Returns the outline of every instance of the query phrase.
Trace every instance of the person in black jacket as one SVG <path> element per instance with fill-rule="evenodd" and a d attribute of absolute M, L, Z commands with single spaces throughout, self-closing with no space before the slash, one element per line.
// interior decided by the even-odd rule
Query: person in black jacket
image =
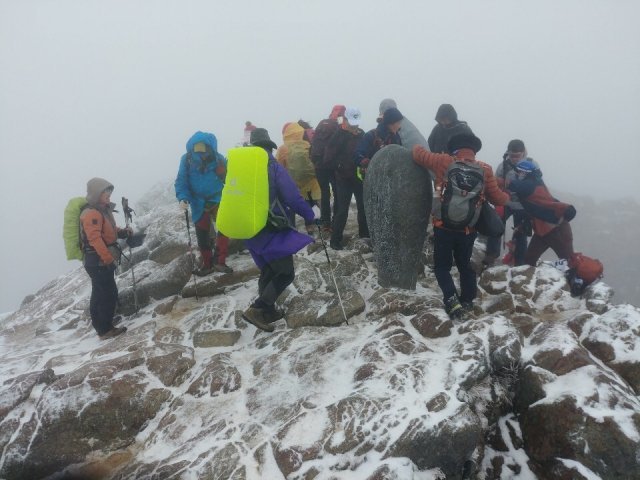
<path fill-rule="evenodd" d="M 364 175 L 369 164 L 375 153 L 385 146 L 392 144 L 402 145 L 401 139 L 399 133 L 402 121 L 404 117 L 398 109 L 393 107 L 388 109 L 383 113 L 382 120 L 375 129 L 368 131 L 362 138 L 355 150 L 355 161 L 361 177 Z"/>
<path fill-rule="evenodd" d="M 354 161 L 354 154 L 357 146 L 363 137 L 364 131 L 359 126 L 361 119 L 360 110 L 354 107 L 347 107 L 342 125 L 331 137 L 326 147 L 325 154 L 325 163 L 333 165 L 336 177 L 336 195 L 335 199 L 336 211 L 333 222 L 330 244 L 331 248 L 338 250 L 342 249 L 343 232 L 347 221 L 349 208 L 352 196 L 355 195 L 358 214 L 359 238 L 368 238 L 369 234 L 364 207 L 362 182 L 356 177 L 356 165 Z"/>
<path fill-rule="evenodd" d="M 473 135 L 471 128 L 464 121 L 458 120 L 457 112 L 451 104 L 441 104 L 436 114 L 435 119 L 437 123 L 434 127 L 428 139 L 428 145 L 430 150 L 435 153 L 448 153 L 447 146 L 450 139 L 455 136 L 460 134 Z"/>

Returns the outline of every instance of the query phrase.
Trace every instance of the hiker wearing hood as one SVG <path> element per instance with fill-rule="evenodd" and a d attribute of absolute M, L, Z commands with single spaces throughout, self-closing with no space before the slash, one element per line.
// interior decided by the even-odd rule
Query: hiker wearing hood
<path fill-rule="evenodd" d="M 355 154 L 355 161 L 361 177 L 364 175 L 369 164 L 375 153 L 385 146 L 392 144 L 403 145 L 399 133 L 404 116 L 397 108 L 392 107 L 383 112 L 382 120 L 375 129 L 370 130 L 363 136 L 356 149 Z"/>
<path fill-rule="evenodd" d="M 322 120 L 316 128 L 311 144 L 311 158 L 316 170 L 316 177 L 320 187 L 321 193 L 321 199 L 320 206 L 322 226 L 324 230 L 329 231 L 331 227 L 332 217 L 335 217 L 336 210 L 335 197 L 333 207 L 333 216 L 331 206 L 331 194 L 336 192 L 336 183 L 335 172 L 333 168 L 333 161 L 325 156 L 326 146 L 333 133 L 338 130 L 339 124 L 343 119 L 345 109 L 345 105 L 334 105 L 330 114 L 329 118 Z M 325 161 L 330 162 L 325 165 Z"/>
<path fill-rule="evenodd" d="M 415 145 L 419 144 L 425 147 L 429 146 L 425 138 L 414 124 L 405 116 L 404 116 L 401 122 L 399 133 L 401 144 L 408 149 L 412 149 Z M 379 115 L 377 119 L 378 123 L 382 122 L 384 114 L 389 108 L 398 108 L 394 99 L 387 98 L 382 100 L 379 106 Z"/>
<path fill-rule="evenodd" d="M 454 189 L 446 188 L 446 176 L 450 166 L 456 161 L 471 165 L 475 169 L 481 166 L 482 178 L 482 191 L 479 191 L 481 200 L 485 198 L 495 205 L 505 205 L 509 200 L 509 195 L 499 189 L 491 167 L 487 164 L 476 159 L 476 154 L 482 146 L 480 139 L 473 135 L 457 135 L 450 140 L 448 147 L 450 154 L 433 153 L 418 145 L 412 149 L 414 162 L 431 171 L 435 179 L 435 192 L 441 192 L 438 196 L 439 202 L 434 202 L 433 215 L 434 237 L 434 271 L 438 284 L 441 289 L 446 312 L 454 319 L 463 318 L 465 310 L 471 312 L 477 293 L 476 273 L 471 264 L 471 257 L 477 233 L 471 225 L 455 229 L 446 227 L 441 208 L 444 204 L 445 190 L 449 196 Z M 454 259 L 460 275 L 460 295 L 459 295 L 450 272 L 453 265 Z M 465 175 L 457 175 L 466 181 Z"/>
<path fill-rule="evenodd" d="M 258 128 L 251 133 L 251 145 L 263 148 L 269 156 L 267 171 L 269 183 L 269 200 L 274 215 L 285 220 L 286 225 L 278 228 L 269 223 L 254 237 L 245 241 L 246 246 L 251 254 L 254 261 L 261 271 L 258 283 L 258 297 L 242 315 L 244 319 L 258 328 L 271 333 L 274 329 L 273 323 L 284 316 L 283 312 L 276 309 L 275 304 L 278 297 L 295 278 L 293 254 L 313 242 L 312 238 L 293 229 L 294 213 L 302 216 L 307 224 L 313 223 L 315 215 L 309 204 L 305 201 L 285 168 L 277 162 L 272 153 L 277 146 L 270 138 L 266 129 Z"/>
<path fill-rule="evenodd" d="M 305 200 L 309 202 L 311 206 L 320 204 L 321 195 L 320 187 L 316 178 L 316 171 L 310 159 L 310 143 L 304 140 L 305 130 L 299 123 L 292 122 L 286 124 L 283 128 L 283 144 L 278 149 L 276 153 L 276 158 L 279 163 L 286 168 L 299 190 Z M 312 221 L 310 224 L 306 224 L 307 233 L 313 235 L 314 231 L 314 226 Z"/>
<path fill-rule="evenodd" d="M 117 244 L 117 238 L 126 238 L 132 233 L 130 228 L 122 229 L 117 227 L 113 214 L 114 205 L 110 199 L 114 186 L 105 179 L 95 177 L 87 182 L 87 204 L 80 216 L 81 238 L 84 255 L 83 259 L 84 267 L 91 279 L 92 287 L 90 302 L 90 314 L 92 321 L 92 325 L 101 339 L 111 338 L 125 332 L 125 327 L 114 327 L 113 322 L 118 296 L 118 291 L 115 281 L 115 272 L 120 256 L 120 250 Z"/>
<path fill-rule="evenodd" d="M 214 271 L 229 273 L 234 272 L 226 263 L 229 239 L 218 231 L 215 240 L 215 253 L 212 248 L 212 241 L 210 233 L 212 224 L 216 220 L 226 173 L 226 160 L 217 150 L 217 139 L 212 133 L 196 132 L 188 141 L 186 147 L 187 153 L 182 156 L 175 184 L 176 196 L 182 209 L 186 211 L 191 206 L 192 218 L 196 228 L 196 235 L 203 265 L 193 273 L 200 276 L 208 275 Z"/>
<path fill-rule="evenodd" d="M 430 150 L 435 153 L 444 153 L 448 152 L 447 148 L 449 140 L 455 136 L 463 134 L 470 135 L 474 135 L 471 129 L 465 121 L 458 120 L 457 112 L 451 104 L 442 104 L 438 109 L 435 119 L 437 123 L 434 127 L 428 139 L 428 145 Z"/>
<path fill-rule="evenodd" d="M 532 161 L 524 160 L 517 164 L 516 169 L 517 178 L 511 181 L 508 186 L 509 191 L 517 194 L 524 211 L 532 218 L 533 236 L 526 251 L 524 259 L 526 265 L 536 266 L 537 262 L 544 252 L 550 248 L 555 252 L 559 259 L 570 259 L 574 252 L 572 230 L 569 223 L 576 215 L 576 210 L 574 206 L 561 202 L 552 196 L 543 181 L 540 169 Z"/>

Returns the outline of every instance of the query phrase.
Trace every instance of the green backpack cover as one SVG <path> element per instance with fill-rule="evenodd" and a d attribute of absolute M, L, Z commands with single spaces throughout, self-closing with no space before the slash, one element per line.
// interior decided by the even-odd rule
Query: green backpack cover
<path fill-rule="evenodd" d="M 75 197 L 70 199 L 64 211 L 63 236 L 67 260 L 78 260 L 82 261 L 83 257 L 83 253 L 80 228 L 80 215 L 86 206 L 88 205 L 85 197 Z"/>

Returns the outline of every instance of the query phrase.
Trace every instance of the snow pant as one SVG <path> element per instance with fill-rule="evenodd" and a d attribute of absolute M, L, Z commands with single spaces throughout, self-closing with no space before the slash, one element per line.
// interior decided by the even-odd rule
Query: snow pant
<path fill-rule="evenodd" d="M 295 277 L 293 258 L 294 256 L 291 255 L 272 261 L 264 265 L 261 271 L 258 283 L 258 289 L 259 297 L 253 304 L 254 307 L 268 310 L 273 309 L 275 302 L 280 295 L 293 281 Z"/>
<path fill-rule="evenodd" d="M 226 264 L 226 260 L 228 253 L 229 238 L 218 232 L 215 236 L 215 256 L 212 250 L 211 228 L 217 217 L 217 213 L 219 204 L 205 205 L 205 210 L 201 218 L 195 224 L 197 241 L 203 261 L 203 266 L 210 269 L 213 264 Z"/>
<path fill-rule="evenodd" d="M 335 197 L 336 185 L 335 171 L 331 169 L 316 168 L 316 178 L 320 186 L 321 193 L 320 206 L 322 224 L 326 227 L 330 226 L 332 222 L 331 197 L 331 192 L 333 191 Z M 336 210 L 336 202 L 334 197 L 333 210 L 333 216 L 335 216 Z"/>
<path fill-rule="evenodd" d="M 512 210 L 505 206 L 505 217 L 503 220 L 505 226 L 509 216 L 513 215 L 514 229 L 512 238 L 515 244 L 514 261 L 515 266 L 523 265 L 525 261 L 524 257 L 527 249 L 527 239 L 530 229 L 530 221 L 527 214 L 522 210 Z M 487 237 L 486 248 L 486 255 L 495 258 L 500 257 L 502 236 L 498 237 Z"/>
<path fill-rule="evenodd" d="M 553 250 L 560 259 L 568 259 L 574 254 L 573 245 L 573 241 L 572 230 L 569 223 L 562 223 L 545 235 L 541 236 L 534 234 L 530 242 L 525 255 L 525 263 L 535 267 L 537 262 L 544 252 L 550 248 Z"/>
<path fill-rule="evenodd" d="M 358 230 L 360 239 L 369 237 L 369 232 L 365 214 L 363 198 L 363 183 L 355 177 L 349 179 L 337 178 L 336 202 L 337 206 L 332 227 L 331 244 L 339 244 L 342 242 L 344 229 L 347 221 L 351 198 L 355 195 L 357 210 Z"/>
<path fill-rule="evenodd" d="M 471 264 L 471 257 L 477 233 L 466 234 L 465 232 L 446 230 L 437 226 L 434 230 L 434 272 L 439 286 L 443 294 L 444 301 L 458 294 L 450 272 L 454 260 L 460 275 L 460 293 L 459 298 L 461 302 L 470 302 L 474 300 L 477 294 L 476 273 Z"/>
<path fill-rule="evenodd" d="M 104 266 L 84 266 L 91 280 L 92 286 L 90 301 L 90 313 L 92 324 L 98 335 L 103 335 L 113 328 L 112 324 L 118 297 L 118 290 L 115 281 L 115 272 L 111 268 Z"/>

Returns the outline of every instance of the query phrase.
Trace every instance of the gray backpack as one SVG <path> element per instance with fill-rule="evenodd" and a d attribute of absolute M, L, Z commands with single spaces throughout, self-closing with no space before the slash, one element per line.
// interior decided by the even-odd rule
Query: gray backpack
<path fill-rule="evenodd" d="M 445 228 L 456 230 L 463 230 L 467 227 L 473 227 L 478 219 L 483 201 L 484 183 L 484 169 L 480 164 L 456 160 L 449 165 L 444 177 L 444 182 L 441 195 L 434 201 L 433 212 L 434 217 L 441 219 Z"/>

